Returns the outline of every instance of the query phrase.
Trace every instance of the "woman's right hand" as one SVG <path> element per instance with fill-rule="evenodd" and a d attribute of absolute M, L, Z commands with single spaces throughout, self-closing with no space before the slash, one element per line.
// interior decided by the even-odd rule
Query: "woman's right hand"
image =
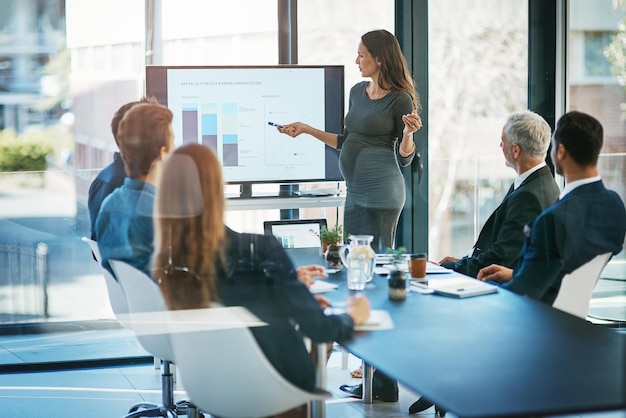
<path fill-rule="evenodd" d="M 346 313 L 352 318 L 355 325 L 360 325 L 364 323 L 369 317 L 370 313 L 370 304 L 368 299 L 363 295 L 353 297 L 349 298 L 347 302 L 347 309 Z"/>
<path fill-rule="evenodd" d="M 277 130 L 282 133 L 286 134 L 292 137 L 295 137 L 303 133 L 307 133 L 310 126 L 301 122 L 293 122 L 295 123 L 286 124 L 281 127 L 277 127 Z"/>

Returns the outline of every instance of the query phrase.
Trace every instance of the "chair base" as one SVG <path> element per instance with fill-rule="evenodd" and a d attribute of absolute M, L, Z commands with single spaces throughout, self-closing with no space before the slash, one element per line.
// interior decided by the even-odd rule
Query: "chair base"
<path fill-rule="evenodd" d="M 177 413 L 173 410 L 168 409 L 163 407 L 154 407 L 156 408 L 144 409 L 138 411 L 132 412 L 126 415 L 125 418 L 155 417 L 174 418 L 178 417 Z"/>
<path fill-rule="evenodd" d="M 124 418 L 156 417 L 175 418 L 179 415 L 187 415 L 189 410 L 194 410 L 195 408 L 188 400 L 182 400 L 175 403 L 173 394 L 174 380 L 172 370 L 173 363 L 163 359 L 161 376 L 162 394 L 162 405 L 149 402 L 141 402 L 134 405 L 129 409 L 129 413 Z M 158 361 L 160 366 L 161 360 Z"/>
<path fill-rule="evenodd" d="M 190 403 L 187 409 L 187 417 L 190 418 L 205 418 L 205 416 L 195 405 L 191 404 Z M 212 418 L 213 417 L 209 415 L 209 417 L 211 417 Z"/>
<path fill-rule="evenodd" d="M 142 402 L 134 405 L 130 409 L 128 414 L 123 418 L 159 417 L 170 418 L 176 418 L 180 415 L 187 415 L 189 410 L 194 411 L 195 407 L 187 401 L 183 400 L 170 407 L 168 407 L 151 403 Z"/>

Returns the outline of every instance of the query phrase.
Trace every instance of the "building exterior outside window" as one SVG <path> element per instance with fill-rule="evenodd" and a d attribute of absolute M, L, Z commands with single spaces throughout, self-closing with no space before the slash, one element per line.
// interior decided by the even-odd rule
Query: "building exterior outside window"
<path fill-rule="evenodd" d="M 56 106 L 50 106 L 44 112 L 38 111 L 48 96 L 57 94 L 62 80 L 50 75 L 46 76 L 46 66 L 64 49 L 65 35 L 64 0 L 26 0 L 20 1 L 0 0 L 0 65 L 0 130 L 9 128 L 21 132 L 32 124 L 47 124 L 57 116 Z"/>

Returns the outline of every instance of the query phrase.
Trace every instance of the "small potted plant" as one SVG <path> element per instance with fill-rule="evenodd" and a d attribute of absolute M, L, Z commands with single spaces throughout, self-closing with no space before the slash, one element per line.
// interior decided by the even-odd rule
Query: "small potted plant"
<path fill-rule="evenodd" d="M 401 247 L 397 249 L 388 249 L 386 252 L 392 254 L 391 262 L 393 267 L 389 274 L 388 285 L 388 295 L 390 300 L 403 301 L 406 299 L 407 287 L 407 280 L 406 273 L 398 267 L 404 260 L 404 255 L 406 252 L 406 247 Z"/>
<path fill-rule="evenodd" d="M 336 225 L 330 229 L 326 226 L 323 226 L 320 232 L 320 238 L 324 252 L 326 251 L 327 247 L 332 245 L 337 246 L 343 245 L 344 239 L 343 229 L 342 225 Z"/>
<path fill-rule="evenodd" d="M 342 264 L 340 256 L 340 252 L 345 239 L 344 240 L 343 226 L 338 224 L 330 229 L 325 226 L 322 228 L 319 235 L 322 246 L 322 250 L 326 260 L 326 264 L 328 268 L 342 268 Z"/>

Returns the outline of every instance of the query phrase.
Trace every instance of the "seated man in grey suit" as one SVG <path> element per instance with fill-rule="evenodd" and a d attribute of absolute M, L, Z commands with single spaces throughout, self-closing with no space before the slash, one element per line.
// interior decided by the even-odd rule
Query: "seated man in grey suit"
<path fill-rule="evenodd" d="M 513 113 L 507 120 L 502 130 L 500 145 L 507 165 L 515 170 L 518 175 L 502 202 L 490 216 L 484 225 L 473 248 L 472 255 L 460 259 L 448 256 L 439 261 L 441 265 L 466 275 L 476 277 L 480 269 L 494 263 L 506 266 L 512 266 L 523 245 L 523 226 L 534 220 L 540 213 L 557 200 L 559 193 L 559 189 L 545 160 L 550 142 L 551 129 L 547 122 L 539 115 L 530 111 Z"/>
<path fill-rule="evenodd" d="M 524 246 L 514 270 L 498 265 L 491 265 L 481 270 L 478 275 L 479 280 L 504 283 L 503 287 L 549 304 L 553 303 L 558 293 L 563 276 L 572 272 L 598 255 L 609 252 L 615 255 L 622 251 L 626 230 L 626 209 L 618 194 L 605 188 L 597 169 L 598 158 L 603 142 L 603 129 L 601 123 L 591 116 L 580 112 L 570 112 L 559 118 L 552 140 L 551 157 L 557 172 L 564 176 L 566 185 L 558 201 L 541 214 L 532 225 L 525 229 L 526 236 Z"/>

